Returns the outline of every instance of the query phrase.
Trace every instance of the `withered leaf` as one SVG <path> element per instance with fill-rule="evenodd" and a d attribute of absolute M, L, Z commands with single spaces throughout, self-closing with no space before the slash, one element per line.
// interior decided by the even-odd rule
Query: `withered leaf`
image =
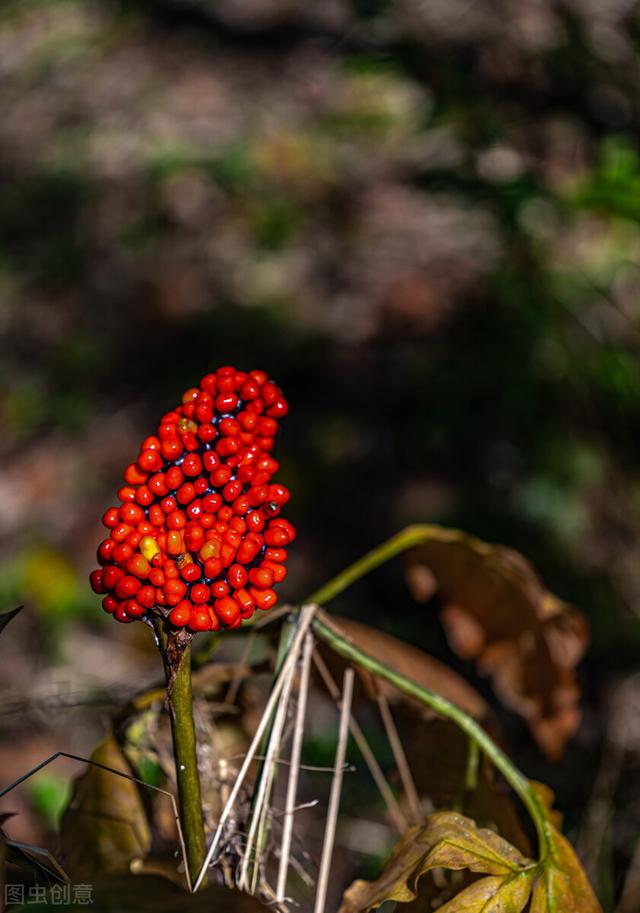
<path fill-rule="evenodd" d="M 567 741 L 579 723 L 579 691 L 573 670 L 582 656 L 588 640 L 587 626 L 582 614 L 546 590 L 530 563 L 518 552 L 501 546 L 489 544 L 459 531 L 429 526 L 429 540 L 412 551 L 409 557 L 408 580 L 417 599 L 433 596 L 434 584 L 443 602 L 442 620 L 451 646 L 461 658 L 477 662 L 480 671 L 491 676 L 496 692 L 504 704 L 524 716 L 540 748 L 552 759 L 560 757 Z"/>
<path fill-rule="evenodd" d="M 534 869 L 509 876 L 489 876 L 473 883 L 440 908 L 440 913 L 522 913 L 530 895 L 535 873 Z"/>
<path fill-rule="evenodd" d="M 478 828 L 472 819 L 451 811 L 440 811 L 428 816 L 424 826 L 411 828 L 397 846 L 379 878 L 372 882 L 357 880 L 345 891 L 339 913 L 365 913 L 386 901 L 409 902 L 417 896 L 417 883 L 422 875 L 435 868 L 445 868 L 510 878 L 535 865 L 514 847 L 494 832 L 487 829 Z"/>
<path fill-rule="evenodd" d="M 602 908 L 572 847 L 565 837 L 548 821 L 547 830 L 549 845 L 549 852 L 534 890 L 531 907 L 531 913 L 602 913 Z"/>
<path fill-rule="evenodd" d="M 151 833 L 137 785 L 131 780 L 95 766 L 90 767 L 76 780 L 73 795 L 61 823 L 61 841 L 67 870 L 75 878 L 86 878 L 98 873 L 114 873 L 127 871 L 132 860 L 146 856 L 151 843 Z M 130 768 L 113 735 L 109 735 L 92 753 L 90 760 L 130 774 Z"/>

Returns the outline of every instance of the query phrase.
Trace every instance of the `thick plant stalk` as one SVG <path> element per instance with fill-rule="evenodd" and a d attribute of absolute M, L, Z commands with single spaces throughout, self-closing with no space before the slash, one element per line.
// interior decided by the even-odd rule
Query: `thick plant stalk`
<path fill-rule="evenodd" d="M 180 815 L 185 841 L 189 874 L 192 885 L 201 868 L 204 860 L 206 849 L 202 809 L 201 790 L 196 751 L 196 739 L 193 715 L 193 705 L 191 675 L 191 645 L 185 648 L 176 672 L 170 699 L 172 704 L 171 725 L 178 791 Z"/>
<path fill-rule="evenodd" d="M 535 825 L 538 837 L 540 862 L 546 858 L 549 848 L 546 826 L 547 815 L 541 800 L 527 779 L 475 720 L 454 704 L 438 694 L 423 687 L 383 664 L 361 649 L 332 624 L 330 617 L 323 612 L 317 612 L 313 624 L 313 628 L 317 636 L 328 644 L 334 651 L 373 674 L 387 681 L 404 693 L 429 707 L 441 716 L 451 720 L 474 741 L 502 774 L 526 807 Z"/>

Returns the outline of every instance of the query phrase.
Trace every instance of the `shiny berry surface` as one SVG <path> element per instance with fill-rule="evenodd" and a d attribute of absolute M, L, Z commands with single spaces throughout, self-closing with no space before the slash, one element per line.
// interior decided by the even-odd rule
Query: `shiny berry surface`
<path fill-rule="evenodd" d="M 137 459 L 124 470 L 125 486 L 118 491 L 120 506 L 107 508 L 102 518 L 109 535 L 98 547 L 99 568 L 90 575 L 91 588 L 101 595 L 104 610 L 123 623 L 154 616 L 166 618 L 173 627 L 195 632 L 237 627 L 258 609 L 265 611 L 273 607 L 277 598 L 273 587 L 286 576 L 287 547 L 295 538 L 294 526 L 279 515 L 290 496 L 287 488 L 273 480 L 279 466 L 271 454 L 281 418 L 288 413 L 288 405 L 279 388 L 261 371 L 241 372 L 227 365 L 204 377 L 198 386 L 185 391 L 180 405 L 162 416 L 155 434 L 144 438 Z"/>

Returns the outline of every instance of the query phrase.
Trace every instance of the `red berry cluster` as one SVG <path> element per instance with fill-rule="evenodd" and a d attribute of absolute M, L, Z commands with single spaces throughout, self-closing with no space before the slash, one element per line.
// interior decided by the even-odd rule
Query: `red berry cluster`
<path fill-rule="evenodd" d="M 138 459 L 124 473 L 125 485 L 117 492 L 122 505 L 108 509 L 102 519 L 110 534 L 99 546 L 98 559 L 102 567 L 90 575 L 93 591 L 104 594 L 103 608 L 122 623 L 154 614 L 166 617 L 177 629 L 186 626 L 193 632 L 237 627 L 257 609 L 267 610 L 277 602 L 273 586 L 286 577 L 287 546 L 296 537 L 293 525 L 278 515 L 291 496 L 285 487 L 272 481 L 279 465 L 271 455 L 280 419 L 288 413 L 288 405 L 279 388 L 261 371 L 241 372 L 232 367 L 222 367 L 185 392 L 181 405 L 162 417 L 156 435 L 144 439 Z"/>

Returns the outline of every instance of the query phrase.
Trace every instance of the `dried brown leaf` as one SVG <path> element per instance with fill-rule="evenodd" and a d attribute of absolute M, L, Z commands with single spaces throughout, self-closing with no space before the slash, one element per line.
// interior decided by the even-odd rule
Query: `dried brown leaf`
<path fill-rule="evenodd" d="M 128 871 L 132 860 L 146 857 L 151 843 L 151 834 L 144 807 L 136 784 L 130 780 L 95 766 L 90 766 L 76 781 L 72 798 L 61 823 L 61 839 L 66 866 L 73 877 L 86 878 L 98 873 L 106 874 Z M 131 769 L 112 734 L 93 751 L 91 761 L 129 773 Z"/>
<path fill-rule="evenodd" d="M 546 590 L 529 562 L 516 551 L 486 543 L 457 531 L 433 526 L 430 541 L 413 550 L 409 558 L 409 584 L 418 583 L 412 588 L 417 599 L 432 594 L 432 587 L 424 587 L 424 575 L 419 569 L 427 567 L 435 579 L 444 604 L 442 618 L 451 646 L 463 659 L 476 661 L 481 671 L 491 676 L 495 690 L 505 705 L 521 714 L 526 720 L 536 741 L 549 758 L 560 758 L 566 742 L 575 730 L 579 721 L 578 698 L 580 694 L 573 671 L 583 654 L 588 638 L 586 623 L 582 614 Z"/>

